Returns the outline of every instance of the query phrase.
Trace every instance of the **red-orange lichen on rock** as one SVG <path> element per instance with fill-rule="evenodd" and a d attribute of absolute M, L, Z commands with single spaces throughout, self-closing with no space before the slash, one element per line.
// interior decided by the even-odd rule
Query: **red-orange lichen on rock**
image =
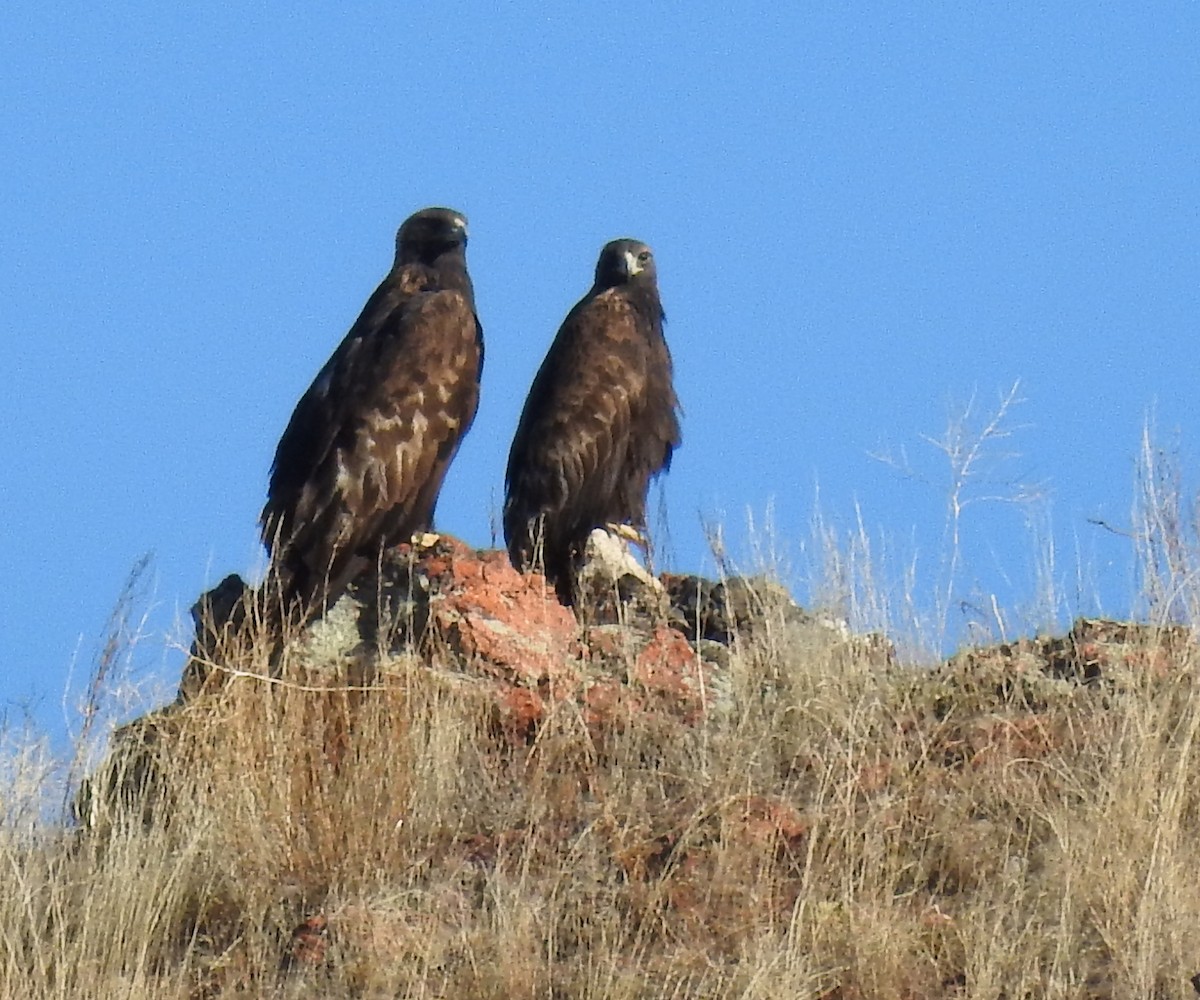
<path fill-rule="evenodd" d="M 532 736 L 537 726 L 546 715 L 546 702 L 537 692 L 527 688 L 509 685 L 501 685 L 496 688 L 495 699 L 502 728 L 510 739 L 516 742 L 527 742 Z"/>
<path fill-rule="evenodd" d="M 682 710 L 685 721 L 694 722 L 703 716 L 705 709 L 703 666 L 692 646 L 680 632 L 667 626 L 659 626 L 638 655 L 632 672 L 634 679 L 650 693 L 666 700 Z"/>
<path fill-rule="evenodd" d="M 519 574 L 500 552 L 478 553 L 457 540 L 442 536 L 429 559 L 421 558 L 420 568 L 429 578 L 434 596 L 432 620 L 435 626 L 466 659 L 475 660 L 491 675 L 535 687 L 549 683 L 557 697 L 566 686 L 570 653 L 578 629 L 573 615 L 547 592 L 544 581 L 539 576 Z"/>
<path fill-rule="evenodd" d="M 605 733 L 621 729 L 632 719 L 644 713 L 646 709 L 643 700 L 637 696 L 623 680 L 613 677 L 606 677 L 594 681 L 587 685 L 583 698 L 583 720 L 593 739 L 598 742 L 603 742 Z"/>
<path fill-rule="evenodd" d="M 1055 724 L 1035 712 L 1024 716 L 980 720 L 971 727 L 966 739 L 972 767 L 979 768 L 993 767 L 1000 768 L 1007 767 L 1020 760 L 1030 762 L 1044 758 L 1062 747 L 1063 735 L 1056 730 Z"/>
<path fill-rule="evenodd" d="M 292 932 L 290 947 L 291 956 L 293 960 L 304 965 L 315 966 L 324 962 L 328 944 L 328 918 L 323 914 L 317 914 L 300 923 Z"/>
<path fill-rule="evenodd" d="M 794 848 L 809 831 L 810 825 L 790 803 L 778 796 L 748 795 L 733 802 L 726 809 L 724 820 L 741 842 L 759 844 L 779 844 Z"/>

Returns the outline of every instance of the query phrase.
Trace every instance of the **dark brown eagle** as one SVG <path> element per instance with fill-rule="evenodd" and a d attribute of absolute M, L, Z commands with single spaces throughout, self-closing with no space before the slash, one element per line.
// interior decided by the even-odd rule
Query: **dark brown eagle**
<path fill-rule="evenodd" d="M 621 239 L 608 243 L 600 253 L 592 289 L 568 314 L 536 376 L 524 407 L 508 460 L 503 526 L 510 558 L 519 569 L 542 568 L 564 603 L 573 603 L 575 576 L 586 540 L 594 528 L 627 526 L 640 534 L 645 528 L 645 500 L 651 478 L 669 467 L 673 450 L 681 443 L 677 401 L 672 382 L 672 361 L 663 333 L 664 319 L 651 249 L 637 240 Z"/>
<path fill-rule="evenodd" d="M 360 572 L 376 563 L 382 547 L 407 541 L 432 527 L 435 506 L 445 474 L 476 413 L 484 350 L 465 258 L 467 231 L 465 216 L 443 207 L 416 212 L 398 229 L 394 267 L 366 303 L 360 316 L 299 401 L 276 450 L 260 526 L 287 605 L 307 616 L 329 607 Z"/>

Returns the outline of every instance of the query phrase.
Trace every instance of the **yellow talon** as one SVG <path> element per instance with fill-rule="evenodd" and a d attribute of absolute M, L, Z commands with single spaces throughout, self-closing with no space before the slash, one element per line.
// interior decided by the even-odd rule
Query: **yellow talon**
<path fill-rule="evenodd" d="M 627 524 L 607 523 L 605 528 L 608 532 L 631 543 L 635 544 L 644 549 L 648 544 L 644 534 L 631 525 Z"/>

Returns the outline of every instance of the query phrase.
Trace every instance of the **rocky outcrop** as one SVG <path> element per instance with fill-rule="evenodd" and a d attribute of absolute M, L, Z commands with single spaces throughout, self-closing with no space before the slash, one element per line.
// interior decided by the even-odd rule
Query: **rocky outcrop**
<path fill-rule="evenodd" d="M 964 650 L 949 659 L 938 671 L 938 675 L 952 685 L 992 686 L 999 697 L 1020 700 L 1036 708 L 1056 691 L 1081 686 L 1107 692 L 1136 681 L 1140 677 L 1162 678 L 1191 664 L 1197 648 L 1190 628 L 1180 625 L 1156 625 L 1080 617 L 1064 636 L 1041 636 Z"/>
<path fill-rule="evenodd" d="M 799 631 L 851 648 L 858 641 L 840 624 L 808 616 L 779 585 L 755 579 L 714 580 L 670 574 L 659 588 L 630 573 L 609 583 L 591 582 L 586 608 L 563 608 L 541 575 L 517 573 L 502 550 L 476 550 L 449 536 L 433 536 L 428 544 L 399 546 L 387 552 L 377 572 L 361 580 L 321 618 L 271 652 L 263 593 L 231 575 L 199 599 L 192 610 L 196 635 L 174 704 L 133 722 L 114 734 L 114 749 L 100 774 L 82 789 L 77 812 L 85 819 L 102 803 L 142 801 L 177 714 L 215 694 L 233 678 L 254 675 L 284 683 L 369 686 L 390 659 L 414 656 L 433 674 L 470 687 L 493 706 L 498 728 L 515 744 L 533 740 L 539 725 L 559 705 L 572 704 L 597 741 L 632 717 L 652 715 L 685 727 L 720 726 L 737 713 L 729 647 L 764 630 Z M 872 639 L 881 663 L 891 658 L 890 644 Z"/>
<path fill-rule="evenodd" d="M 364 676 L 388 657 L 417 654 L 431 671 L 466 679 L 489 693 L 514 733 L 530 731 L 558 701 L 576 700 L 590 725 L 601 728 L 628 712 L 660 711 L 688 725 L 719 722 L 734 710 L 728 648 L 766 629 L 813 632 L 823 641 L 870 649 L 881 664 L 892 660 L 891 645 L 879 638 L 852 637 L 844 624 L 806 614 L 782 587 L 766 579 L 709 580 L 693 576 L 665 574 L 661 590 L 630 574 L 605 589 L 594 586 L 585 609 L 563 608 L 541 575 L 517 573 L 502 550 L 476 550 L 449 536 L 439 536 L 427 546 L 403 545 L 387 552 L 377 574 L 362 580 L 325 615 L 290 642 L 284 658 L 307 673 L 335 670 L 356 662 Z M 244 656 L 242 639 L 254 592 L 236 577 L 228 577 L 193 608 L 197 639 L 180 688 L 178 703 L 183 706 L 230 675 L 221 664 Z"/>
<path fill-rule="evenodd" d="M 753 578 L 711 579 L 666 573 L 659 588 L 630 575 L 592 590 L 587 607 L 573 611 L 561 606 L 541 576 L 515 572 L 502 550 L 475 550 L 450 536 L 433 536 L 427 545 L 402 545 L 386 553 L 377 573 L 361 580 L 323 617 L 267 655 L 260 593 L 232 575 L 202 597 L 193 609 L 195 639 L 174 704 L 137 720 L 115 733 L 112 752 L 96 776 L 81 789 L 76 812 L 86 824 L 106 810 L 145 812 L 148 789 L 156 787 L 156 759 L 168 750 L 180 713 L 212 696 L 236 676 L 337 690 L 369 690 L 392 661 L 416 662 L 433 676 L 466 688 L 490 707 L 497 732 L 513 746 L 532 743 L 544 721 L 564 705 L 577 713 L 598 746 L 632 719 L 654 718 L 664 726 L 719 728 L 740 715 L 739 698 L 771 697 L 768 691 L 739 692 L 736 674 L 739 647 L 786 649 L 791 656 L 819 655 L 835 669 L 842 662 L 886 671 L 896 662 L 892 644 L 880 635 L 853 635 L 842 621 L 805 612 L 777 582 Z M 1138 671 L 1160 674 L 1188 661 L 1193 644 L 1189 630 L 1081 618 L 1064 637 L 1042 637 L 963 651 L 926 677 L 950 692 L 985 689 L 1034 711 L 1064 685 L 1114 686 Z"/>

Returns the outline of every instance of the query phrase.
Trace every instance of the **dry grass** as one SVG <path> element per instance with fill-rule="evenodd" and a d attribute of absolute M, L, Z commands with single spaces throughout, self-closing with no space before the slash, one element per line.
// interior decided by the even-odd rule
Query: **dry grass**
<path fill-rule="evenodd" d="M 690 728 L 644 716 L 598 738 L 565 702 L 530 744 L 513 744 L 476 688 L 429 672 L 413 657 L 390 658 L 363 691 L 351 671 L 314 677 L 285 666 L 282 682 L 267 682 L 264 658 L 253 642 L 233 658 L 240 672 L 221 690 L 138 728 L 145 752 L 115 781 L 126 790 L 122 809 L 91 800 L 92 836 L 44 822 L 44 799 L 58 795 L 45 762 L 25 744 L 7 750 L 0 830 L 0 995 L 31 998 L 384 997 L 473 998 L 1082 998 L 1186 997 L 1200 964 L 1200 754 L 1200 710 L 1191 651 L 1165 650 L 1146 632 L 1130 661 L 1158 665 L 1104 686 L 966 669 L 934 673 L 873 665 L 770 621 L 735 645 L 730 667 L 741 715 L 722 726 Z M 1155 606 L 1191 606 L 1195 559 L 1178 521 L 1162 516 L 1176 538 L 1155 585 Z"/>
<path fill-rule="evenodd" d="M 336 678 L 293 686 L 244 677 L 145 732 L 163 800 L 101 816 L 102 836 L 44 828 L 23 780 L 43 784 L 38 764 L 14 759 L 0 852 L 0 968 L 4 996 L 37 997 L 994 997 L 1180 996 L 1200 954 L 1197 728 L 1200 720 L 1189 661 L 1108 691 L 1056 682 L 1001 695 L 984 674 L 928 675 L 849 663 L 832 648 L 791 648 L 782 626 L 743 646 L 732 663 L 744 714 L 725 730 L 685 729 L 643 719 L 597 742 L 566 704 L 529 747 L 510 744 L 477 694 L 404 659 L 390 661 L 370 693 L 339 690 Z M 295 928 L 319 914 L 306 940 Z"/>

